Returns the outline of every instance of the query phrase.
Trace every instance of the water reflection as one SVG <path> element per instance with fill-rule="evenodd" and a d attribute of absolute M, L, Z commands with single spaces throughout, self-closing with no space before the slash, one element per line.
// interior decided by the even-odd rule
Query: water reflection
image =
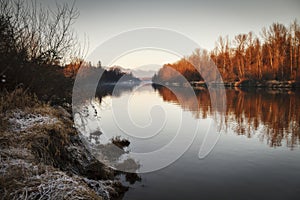
<path fill-rule="evenodd" d="M 272 147 L 276 147 L 284 145 L 292 149 L 299 145 L 300 135 L 300 96 L 299 91 L 279 91 L 264 89 L 243 91 L 239 89 L 226 89 L 226 97 L 227 107 L 225 115 L 224 127 L 226 133 L 230 129 L 234 131 L 237 135 L 245 135 L 250 138 L 257 134 L 261 141 L 265 141 Z M 204 88 L 196 90 L 195 91 L 197 98 L 198 104 L 195 104 L 193 100 L 194 96 L 190 96 L 184 87 L 172 87 L 169 89 L 165 87 L 155 87 L 155 88 L 164 101 L 177 104 L 183 109 L 191 111 L 195 118 L 206 118 L 214 114 L 211 103 L 211 98 L 226 98 L 224 97 L 217 97 L 213 94 L 210 94 L 208 90 Z M 215 93 L 212 89 L 210 93 Z M 181 98 L 181 102 L 177 100 Z"/>
<path fill-rule="evenodd" d="M 117 84 L 107 84 L 105 85 L 99 85 L 101 86 L 97 87 L 96 94 L 95 96 L 100 103 L 101 103 L 103 98 L 107 96 L 110 96 L 119 97 L 123 94 L 126 93 L 131 92 L 140 84 L 127 84 L 129 85 L 123 84 L 124 85 L 118 84 L 117 88 L 116 85 Z"/>
<path fill-rule="evenodd" d="M 124 87 L 113 90 L 108 87 L 98 90 L 95 98 L 86 101 L 77 107 L 75 118 L 78 130 L 79 129 L 91 150 L 94 152 L 96 157 L 102 160 L 106 160 L 109 165 L 130 172 L 134 172 L 141 166 L 134 159 L 126 149 L 119 148 L 109 143 L 111 136 L 126 135 L 114 122 L 112 106 L 110 101 L 115 100 L 114 108 L 124 113 L 124 104 L 128 101 L 128 97 L 133 95 L 134 103 L 133 116 L 138 116 L 142 123 L 143 117 L 148 118 L 145 114 L 148 110 L 147 108 L 153 104 L 162 106 L 168 112 L 173 114 L 169 116 L 169 123 L 158 137 L 151 138 L 151 141 L 138 140 L 133 137 L 126 136 L 132 144 L 130 146 L 131 152 L 147 152 L 165 145 L 176 131 L 177 118 L 172 119 L 182 110 L 188 111 L 185 119 L 188 125 L 184 131 L 184 139 L 188 138 L 192 132 L 191 125 L 196 124 L 199 119 L 213 119 L 221 113 L 222 118 L 219 132 L 229 134 L 233 132 L 238 135 L 243 135 L 249 138 L 255 137 L 272 147 L 285 146 L 291 149 L 298 147 L 300 139 L 300 97 L 299 92 L 263 90 L 255 90 L 243 91 L 239 89 L 226 89 L 226 95 L 220 97 L 217 88 L 209 90 L 203 88 L 195 90 L 193 94 L 184 87 L 157 87 L 153 89 L 149 85 L 141 88 L 137 91 L 132 87 Z M 213 98 L 226 98 L 226 110 L 222 113 L 211 104 Z M 147 135 L 146 132 L 137 131 L 132 133 L 141 136 Z M 107 110 L 103 110 L 105 104 L 107 104 Z M 139 107 L 140 103 L 144 106 Z"/>
<path fill-rule="evenodd" d="M 100 118 L 99 114 L 103 111 L 103 98 L 107 96 L 111 96 L 118 97 L 128 92 L 132 92 L 132 90 L 139 84 L 120 84 L 117 88 L 115 84 L 107 84 L 103 85 L 99 85 L 96 89 L 96 94 L 94 98 L 86 98 L 87 95 L 79 95 L 75 102 L 78 104 L 73 104 L 73 112 L 75 124 L 77 129 L 80 133 L 81 139 L 88 149 L 96 158 L 100 160 L 105 164 L 114 168 L 121 172 L 129 172 L 129 173 L 125 173 L 128 180 L 133 183 L 141 178 L 130 173 L 133 173 L 140 167 L 138 162 L 129 157 L 128 154 L 127 147 L 129 146 L 130 142 L 126 140 L 119 137 L 111 138 L 106 138 L 104 137 L 99 125 Z M 88 90 L 88 86 L 85 91 L 84 87 L 80 92 L 92 93 Z"/>

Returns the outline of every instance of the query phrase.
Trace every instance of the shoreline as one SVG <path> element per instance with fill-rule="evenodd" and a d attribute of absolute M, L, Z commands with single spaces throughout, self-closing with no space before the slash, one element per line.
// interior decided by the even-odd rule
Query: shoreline
<path fill-rule="evenodd" d="M 2 199 L 39 199 L 50 195 L 52 199 L 71 199 L 75 198 L 112 200 L 121 198 L 128 189 L 128 186 L 124 186 L 118 178 L 120 173 L 108 167 L 102 162 L 98 160 L 90 153 L 81 140 L 79 135 L 74 127 L 71 114 L 61 106 L 52 106 L 41 102 L 20 90 L 12 94 L 7 94 L 2 101 L 0 118 L 0 192 L 3 194 Z"/>
<path fill-rule="evenodd" d="M 189 81 L 189 85 L 190 85 L 195 89 L 199 88 L 218 87 L 224 86 L 226 88 L 256 88 L 277 89 L 284 89 L 295 90 L 296 88 L 300 88 L 300 82 L 290 81 L 279 81 L 275 80 L 265 81 L 245 80 L 241 81 L 229 82 L 211 82 L 207 83 L 203 81 Z M 186 87 L 187 85 L 186 84 L 188 83 L 170 82 L 165 82 L 153 83 L 152 81 L 152 85 L 159 86 L 164 85 L 168 86 L 181 87 Z"/>

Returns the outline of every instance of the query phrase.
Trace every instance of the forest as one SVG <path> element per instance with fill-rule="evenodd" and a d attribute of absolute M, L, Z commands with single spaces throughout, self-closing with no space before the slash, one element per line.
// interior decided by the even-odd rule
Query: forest
<path fill-rule="evenodd" d="M 177 71 L 189 81 L 203 81 L 207 82 L 214 81 L 220 81 L 221 76 L 224 82 L 234 82 L 248 80 L 253 80 L 266 81 L 271 80 L 300 82 L 300 27 L 296 19 L 288 26 L 278 23 L 274 23 L 267 28 L 263 28 L 258 36 L 252 32 L 245 34 L 238 34 L 232 40 L 227 36 L 218 38 L 214 49 L 210 52 L 204 50 L 196 49 L 190 56 L 186 56 L 175 63 L 170 64 L 165 64 L 153 78 L 154 81 L 165 82 L 176 82 L 176 76 L 172 70 L 173 69 Z"/>

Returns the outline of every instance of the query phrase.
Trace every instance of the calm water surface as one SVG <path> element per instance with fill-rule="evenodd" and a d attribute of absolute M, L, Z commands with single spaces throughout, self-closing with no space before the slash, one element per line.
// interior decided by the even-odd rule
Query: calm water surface
<path fill-rule="evenodd" d="M 180 87 L 172 88 L 173 92 L 169 89 L 162 87 L 154 90 L 151 85 L 145 85 L 135 90 L 120 92 L 115 95 L 98 96 L 96 106 L 99 110 L 99 125 L 103 133 L 108 133 L 111 137 L 120 135 L 131 140 L 129 150 L 133 152 L 148 152 L 162 147 L 168 143 L 178 131 L 183 131 L 187 138 L 191 137 L 195 127 L 198 126 L 196 138 L 186 152 L 175 162 L 163 169 L 141 175 L 142 180 L 130 186 L 130 190 L 125 195 L 124 199 L 132 200 L 175 199 L 298 199 L 300 195 L 300 150 L 299 146 L 300 130 L 300 94 L 296 92 L 260 91 L 243 91 L 236 89 L 226 89 L 227 107 L 222 124 L 218 143 L 209 155 L 203 159 L 198 158 L 199 149 L 205 134 L 213 122 L 215 114 L 210 102 L 210 96 L 207 90 L 195 90 L 198 103 L 194 104 L 185 88 Z M 130 117 L 140 128 L 135 130 L 123 124 L 116 124 L 115 121 L 124 117 L 124 121 L 128 120 L 127 111 L 130 111 Z M 149 124 L 162 122 L 163 126 L 156 135 L 149 137 L 154 130 L 146 128 Z M 143 140 L 135 138 L 134 136 L 147 137 Z M 124 130 L 130 131 L 130 137 Z M 185 99 L 179 102 L 178 99 Z"/>

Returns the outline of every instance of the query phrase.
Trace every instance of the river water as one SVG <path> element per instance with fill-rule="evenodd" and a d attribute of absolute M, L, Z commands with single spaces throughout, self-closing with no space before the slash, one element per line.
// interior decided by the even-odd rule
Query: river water
<path fill-rule="evenodd" d="M 226 110 L 221 114 L 216 112 L 211 104 L 211 94 L 207 89 L 195 90 L 193 96 L 183 87 L 175 87 L 171 88 L 161 87 L 154 89 L 151 85 L 147 84 L 129 90 L 117 91 L 113 93 L 98 94 L 93 104 L 97 113 L 97 126 L 90 128 L 89 133 L 98 129 L 109 138 L 119 135 L 123 138 L 127 138 L 131 143 L 127 150 L 140 154 L 145 153 L 145 161 L 141 159 L 137 161 L 142 169 L 147 163 L 147 152 L 152 152 L 165 146 L 179 133 L 181 138 L 171 149 L 161 152 L 165 155 L 155 157 L 152 162 L 159 162 L 166 158 L 177 157 L 172 154 L 178 154 L 179 150 L 185 151 L 168 165 L 154 171 L 140 174 L 142 180 L 130 185 L 129 191 L 125 194 L 124 199 L 133 200 L 176 199 L 299 199 L 300 191 L 300 149 L 299 145 L 300 131 L 300 94 L 294 91 L 264 90 L 266 89 L 244 91 L 240 89 L 226 89 L 226 106 Z M 218 135 L 215 146 L 203 157 L 199 158 L 199 152 L 205 138 L 211 131 Z M 90 142 L 95 144 L 95 139 L 91 138 Z M 180 148 L 183 144 L 187 148 Z"/>

